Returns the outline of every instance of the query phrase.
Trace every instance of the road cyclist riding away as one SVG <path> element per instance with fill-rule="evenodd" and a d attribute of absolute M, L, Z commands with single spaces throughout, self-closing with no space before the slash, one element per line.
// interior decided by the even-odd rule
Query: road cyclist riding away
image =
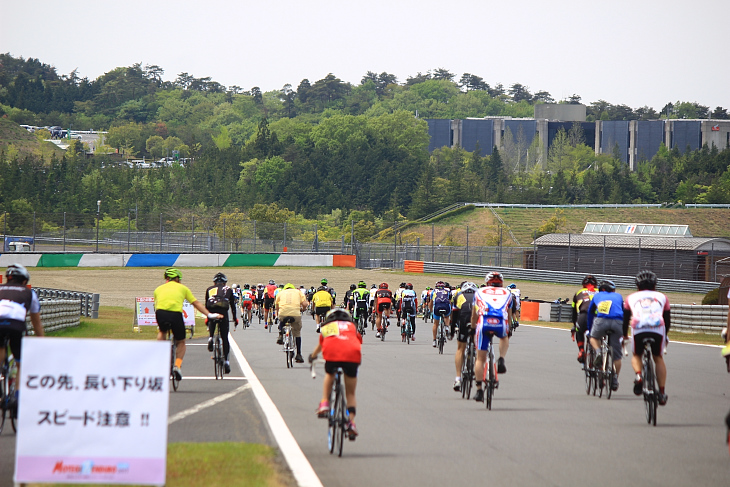
<path fill-rule="evenodd" d="M 240 292 L 240 303 L 241 315 L 243 322 L 243 328 L 250 326 L 252 319 L 252 313 L 253 305 L 255 298 L 255 294 L 250 288 L 250 284 L 244 284 L 243 288 Z"/>
<path fill-rule="evenodd" d="M 403 339 L 407 333 L 410 333 L 410 340 L 415 341 L 416 321 L 416 317 L 418 306 L 418 299 L 412 283 L 406 283 L 405 288 L 401 294 L 401 310 L 403 321 L 402 330 Z M 408 329 L 410 321 L 410 331 Z"/>
<path fill-rule="evenodd" d="M 348 290 L 345 294 L 343 298 L 343 302 L 342 307 L 348 310 L 352 314 L 354 311 L 354 297 L 353 293 L 357 288 L 355 284 L 351 284 Z"/>
<path fill-rule="evenodd" d="M 307 309 L 308 303 L 304 295 L 290 283 L 287 283 L 281 291 L 277 293 L 275 300 L 275 307 L 279 321 L 279 335 L 277 340 L 277 344 L 283 345 L 284 319 L 288 318 L 292 318 L 291 327 L 292 335 L 295 339 L 296 347 L 297 351 L 295 359 L 296 363 L 304 363 L 301 353 L 301 335 L 302 323 L 301 314 Z"/>
<path fill-rule="evenodd" d="M 366 288 L 366 283 L 363 281 L 359 281 L 357 287 L 353 292 L 354 308 L 353 320 L 357 325 L 361 320 L 363 323 L 362 329 L 357 330 L 364 336 L 368 315 L 368 306 L 370 295 L 369 291 Z"/>
<path fill-rule="evenodd" d="M 513 296 L 513 301 L 512 308 L 514 327 L 515 328 L 519 327 L 519 322 L 521 315 L 521 290 L 517 287 L 515 283 L 511 283 L 508 287 Z"/>
<path fill-rule="evenodd" d="M 472 309 L 474 301 L 474 297 L 478 289 L 475 283 L 471 282 L 465 282 L 460 286 L 460 291 L 456 297 L 455 302 L 456 306 L 460 309 L 457 336 L 457 350 L 455 356 L 455 363 L 456 377 L 453 387 L 454 391 L 461 392 L 461 374 L 465 351 L 469 336 L 474 334 L 474 330 L 471 326 Z"/>
<path fill-rule="evenodd" d="M 337 369 L 341 368 L 344 374 L 347 408 L 349 422 L 347 427 L 349 439 L 354 441 L 358 434 L 355 421 L 357 403 L 356 398 L 357 374 L 361 359 L 362 336 L 357 333 L 356 327 L 347 311 L 340 309 L 332 309 L 327 314 L 321 326 L 321 332 L 317 346 L 309 357 L 309 363 L 313 362 L 321 351 L 325 362 L 325 375 L 321 400 L 316 412 L 319 418 L 327 418 L 330 408 L 330 394 Z"/>
<path fill-rule="evenodd" d="M 381 338 L 382 334 L 387 333 L 387 323 L 392 309 L 395 305 L 394 297 L 392 293 L 388 288 L 388 284 L 384 282 L 379 285 L 375 295 L 376 326 L 377 329 L 376 338 Z M 385 315 L 385 323 L 382 321 Z"/>
<path fill-rule="evenodd" d="M 656 379 L 659 387 L 658 404 L 664 406 L 667 402 L 667 395 L 665 389 L 667 372 L 663 356 L 668 339 L 668 334 L 670 327 L 670 305 L 667 297 L 662 293 L 656 291 L 657 277 L 651 270 L 643 270 L 636 275 L 635 281 L 638 291 L 627 296 L 624 302 L 623 331 L 626 336 L 629 325 L 632 329 L 633 347 L 632 364 L 636 377 L 634 384 L 634 395 L 641 395 L 643 391 L 643 386 L 641 378 L 642 358 L 645 342 L 653 339 L 651 346 L 651 351 L 656 367 Z"/>
<path fill-rule="evenodd" d="M 31 278 L 26 268 L 19 264 L 11 264 L 7 267 L 5 275 L 7 282 L 0 285 L 0 345 L 0 363 L 4 362 L 7 351 L 4 344 L 7 341 L 18 368 L 17 377 L 20 377 L 20 370 L 22 337 L 27 334 L 26 317 L 29 316 L 33 329 L 34 335 L 41 337 L 45 335 L 40 316 L 40 303 L 35 292 L 26 286 Z M 4 399 L 8 402 L 2 406 L 2 411 L 9 410 L 12 418 L 17 416 L 18 395 L 21 382 L 16 381 L 15 394 Z"/>
<path fill-rule="evenodd" d="M 431 316 L 431 296 L 432 290 L 430 286 L 427 286 L 421 293 L 421 309 L 423 318 L 426 323 L 428 320 Z"/>
<path fill-rule="evenodd" d="M 615 284 L 609 280 L 603 280 L 599 285 L 599 292 L 594 294 L 588 308 L 587 319 L 587 328 L 590 332 L 590 343 L 594 350 L 601 351 L 601 341 L 605 335 L 608 335 L 608 344 L 612 351 L 613 361 L 616 372 L 610 385 L 612 391 L 616 391 L 619 386 L 618 377 L 620 373 L 622 353 L 621 338 L 623 334 L 624 307 L 622 296 L 616 292 Z M 603 359 L 597 352 L 594 364 L 595 369 L 600 369 Z"/>
<path fill-rule="evenodd" d="M 239 284 L 234 283 L 230 286 L 232 291 L 234 304 L 238 310 L 240 303 L 242 290 Z M 239 322 L 235 322 L 234 327 L 234 332 L 237 328 Z M 241 315 L 243 318 L 243 312 L 241 309 Z"/>
<path fill-rule="evenodd" d="M 475 383 L 477 388 L 475 396 L 475 401 L 484 401 L 484 393 L 482 389 L 482 380 L 484 376 L 484 368 L 490 341 L 489 333 L 493 334 L 500 339 L 499 348 L 500 356 L 498 360 L 497 373 L 502 374 L 506 373 L 505 357 L 509 347 L 508 331 L 511 318 L 511 306 L 512 294 L 503 287 L 504 281 L 502 274 L 498 272 L 489 272 L 485 279 L 487 285 L 477 290 L 474 295 L 474 303 L 472 307 L 471 324 L 475 331 L 475 338 L 477 353 L 475 365 Z"/>
<path fill-rule="evenodd" d="M 265 289 L 264 284 L 260 283 L 256 285 L 255 294 L 255 311 L 257 312 L 259 319 L 259 325 L 264 312 L 263 307 L 264 297 L 265 293 Z"/>
<path fill-rule="evenodd" d="M 264 315 L 265 329 L 273 325 L 273 315 L 272 311 L 275 295 L 276 289 L 277 289 L 275 281 L 273 279 L 265 286 L 263 295 Z"/>
<path fill-rule="evenodd" d="M 436 284 L 434 289 L 431 294 L 431 314 L 433 318 L 433 325 L 432 329 L 433 339 L 433 347 L 437 348 L 437 331 L 442 315 L 444 322 L 443 326 L 448 327 L 452 307 L 450 302 L 451 298 L 450 290 L 446 287 L 444 281 L 438 281 Z"/>
<path fill-rule="evenodd" d="M 228 336 L 229 336 L 229 326 L 228 309 L 230 309 L 236 327 L 239 321 L 236 315 L 236 306 L 234 301 L 232 289 L 227 286 L 227 277 L 222 273 L 218 272 L 213 279 L 214 284 L 206 289 L 206 303 L 205 305 L 209 313 L 218 313 L 222 317 L 211 320 L 208 320 L 209 335 L 208 344 L 208 351 L 213 352 L 213 339 L 217 324 L 223 345 L 224 363 L 224 369 L 226 374 L 230 373 L 229 355 L 230 347 Z"/>
<path fill-rule="evenodd" d="M 572 317 L 573 327 L 571 330 L 571 334 L 579 349 L 579 353 L 577 359 L 579 363 L 585 363 L 585 348 L 584 344 L 585 334 L 587 330 L 587 318 L 588 308 L 591 302 L 593 295 L 597 292 L 596 288 L 598 283 L 595 277 L 591 275 L 587 275 L 582 281 L 582 288 L 575 293 L 572 302 Z"/>
<path fill-rule="evenodd" d="M 321 323 L 323 322 L 326 315 L 334 306 L 334 298 L 327 285 L 327 279 L 322 279 L 320 285 L 312 297 L 312 303 L 314 308 L 317 327 L 317 331 L 319 334 Z"/>
<path fill-rule="evenodd" d="M 377 311 L 375 305 L 375 296 L 378 289 L 377 284 L 372 284 L 371 288 L 369 291 L 369 315 L 371 323 L 371 331 L 375 329 L 376 318 L 377 316 Z"/>
<path fill-rule="evenodd" d="M 176 358 L 173 373 L 178 381 L 182 379 L 181 368 L 186 349 L 185 338 L 186 333 L 183 316 L 183 305 L 186 300 L 198 311 L 206 316 L 208 320 L 222 319 L 223 315 L 211 312 L 195 298 L 189 288 L 181 284 L 182 274 L 177 268 L 170 267 L 163 272 L 166 283 L 157 287 L 154 292 L 155 313 L 159 331 L 156 340 L 167 340 L 167 332 L 172 332 L 176 345 Z"/>
<path fill-rule="evenodd" d="M 395 291 L 394 296 L 395 303 L 396 321 L 397 326 L 400 326 L 402 317 L 401 306 L 402 308 L 402 294 L 405 289 L 406 283 L 402 282 L 397 290 Z"/>

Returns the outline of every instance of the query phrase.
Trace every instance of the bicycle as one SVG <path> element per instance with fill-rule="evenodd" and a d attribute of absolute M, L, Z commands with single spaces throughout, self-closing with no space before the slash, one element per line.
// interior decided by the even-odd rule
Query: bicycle
<path fill-rule="evenodd" d="M 583 368 L 585 375 L 585 379 L 586 383 L 585 388 L 587 395 L 591 395 L 591 391 L 595 396 L 597 388 L 597 382 L 596 371 L 594 367 L 595 355 L 595 351 L 589 342 L 590 335 L 588 331 L 585 332 L 584 344 L 585 360 L 583 364 Z"/>
<path fill-rule="evenodd" d="M 366 319 L 367 312 L 365 309 L 359 308 L 355 308 L 357 316 L 355 319 L 357 324 L 357 331 L 361 336 L 365 336 L 366 332 L 367 322 L 367 317 Z"/>
<path fill-rule="evenodd" d="M 469 334 L 466 348 L 464 352 L 464 358 L 462 362 L 461 377 L 461 386 L 462 398 L 470 399 L 470 395 L 474 376 L 474 367 L 476 356 L 476 348 L 473 337 L 473 334 Z"/>
<path fill-rule="evenodd" d="M 488 332 L 489 341 L 488 342 L 487 356 L 488 360 L 485 368 L 483 377 L 486 390 L 485 399 L 487 410 L 492 410 L 492 400 L 496 389 L 498 388 L 499 384 L 497 376 L 497 365 L 494 359 L 494 351 L 492 341 L 495 332 Z"/>
<path fill-rule="evenodd" d="M 433 319 L 432 312 L 428 305 L 424 305 L 423 312 L 423 316 L 424 322 L 428 323 L 430 318 L 432 323 Z"/>
<path fill-rule="evenodd" d="M 385 336 L 390 325 L 389 320 L 389 316 L 383 316 L 382 319 L 383 320 L 382 327 L 380 333 L 381 342 L 385 340 Z"/>
<path fill-rule="evenodd" d="M 405 321 L 402 327 L 402 342 L 406 342 L 409 345 L 413 335 L 413 327 L 411 319 L 415 320 L 415 315 L 408 311 L 405 315 Z"/>
<path fill-rule="evenodd" d="M 519 325 L 519 323 L 514 316 L 513 316 L 510 322 L 509 331 L 509 337 L 511 337 L 516 329 Z"/>
<path fill-rule="evenodd" d="M 330 410 L 327 417 L 328 421 L 328 450 L 332 455 L 336 450 L 339 457 L 342 457 L 344 435 L 348 433 L 349 427 L 349 413 L 347 409 L 343 379 L 344 374 L 342 368 L 337 368 L 329 398 Z M 315 364 L 319 360 L 313 360 L 310 365 L 311 374 L 313 379 L 316 378 Z"/>
<path fill-rule="evenodd" d="M 6 417 L 10 419 L 12 430 L 17 433 L 17 426 L 16 422 L 17 414 L 17 404 L 15 396 L 15 385 L 17 378 L 17 363 L 12 359 L 7 350 L 8 342 L 7 337 L 0 346 L 5 350 L 5 357 L 0 368 L 0 433 L 3 431 Z"/>
<path fill-rule="evenodd" d="M 645 405 L 645 410 L 647 423 L 656 426 L 656 421 L 658 405 L 658 391 L 656 385 L 655 365 L 651 349 L 651 345 L 655 342 L 651 337 L 644 340 L 644 349 L 642 357 L 642 367 L 641 374 L 643 397 Z"/>
<path fill-rule="evenodd" d="M 376 313 L 374 309 L 373 309 L 370 314 L 369 320 L 371 324 L 371 331 L 375 330 L 376 320 Z"/>
<path fill-rule="evenodd" d="M 212 326 L 216 326 L 216 330 L 213 342 L 213 352 L 214 372 L 216 380 L 223 379 L 224 377 L 224 359 L 222 339 L 220 332 L 220 320 L 214 320 Z"/>
<path fill-rule="evenodd" d="M 290 316 L 282 318 L 284 341 L 282 351 L 285 352 L 287 368 L 293 368 L 294 359 L 296 350 L 294 337 L 292 331 L 291 325 L 294 321 L 293 317 Z"/>
<path fill-rule="evenodd" d="M 440 316 L 438 332 L 437 336 L 438 352 L 439 354 L 443 354 L 444 347 L 447 339 L 446 336 L 446 327 L 444 322 L 445 316 L 446 311 L 442 309 L 438 311 Z"/>

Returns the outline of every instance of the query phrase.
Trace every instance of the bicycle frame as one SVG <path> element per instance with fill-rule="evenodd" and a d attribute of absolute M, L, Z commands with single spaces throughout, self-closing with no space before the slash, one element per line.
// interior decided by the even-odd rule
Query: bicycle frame
<path fill-rule="evenodd" d="M 644 349 L 642 357 L 642 368 L 641 373 L 643 398 L 644 398 L 646 418 L 648 423 L 656 426 L 658 403 L 658 393 L 656 385 L 655 363 L 653 357 L 650 345 L 654 343 L 654 339 L 649 338 L 644 341 Z"/>

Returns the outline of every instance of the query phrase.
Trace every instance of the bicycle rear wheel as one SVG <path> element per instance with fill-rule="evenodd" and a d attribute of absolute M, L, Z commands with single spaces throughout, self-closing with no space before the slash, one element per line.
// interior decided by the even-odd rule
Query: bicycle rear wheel
<path fill-rule="evenodd" d="M 170 341 L 172 342 L 171 360 L 170 377 L 172 386 L 174 391 L 177 391 L 179 384 L 179 380 L 173 372 L 173 368 L 175 364 L 176 356 L 176 345 L 174 339 Z"/>
<path fill-rule="evenodd" d="M 2 380 L 0 380 L 0 433 L 2 433 L 4 427 L 6 415 L 8 396 L 7 398 L 8 384 L 7 374 L 3 372 Z"/>
<path fill-rule="evenodd" d="M 465 363 L 466 369 L 462 379 L 462 397 L 470 400 L 470 396 L 474 375 L 474 367 L 475 353 L 474 349 L 473 344 L 467 346 Z"/>
<path fill-rule="evenodd" d="M 328 427 L 328 449 L 331 454 L 335 451 L 337 431 L 338 427 L 337 405 L 340 399 L 340 386 L 336 381 L 330 399 L 330 411 L 328 419 L 329 422 Z"/>
<path fill-rule="evenodd" d="M 583 365 L 585 376 L 585 386 L 586 394 L 590 396 L 593 385 L 593 376 L 592 367 L 594 355 L 592 348 L 587 344 L 584 345 L 585 353 L 585 361 Z"/>
<path fill-rule="evenodd" d="M 489 355 L 488 366 L 488 370 L 486 384 L 486 396 L 485 401 L 487 410 L 492 410 L 492 401 L 494 393 L 495 381 L 495 370 L 494 357 L 492 352 L 490 351 Z"/>
<path fill-rule="evenodd" d="M 445 343 L 445 338 L 443 321 L 439 324 L 438 335 L 438 352 L 439 354 L 443 354 L 444 347 Z"/>
<path fill-rule="evenodd" d="M 214 372 L 216 380 L 222 379 L 221 359 L 221 352 L 219 344 L 219 340 L 218 337 L 215 337 L 213 363 L 214 361 Z"/>
<path fill-rule="evenodd" d="M 642 367 L 642 373 L 643 393 L 645 405 L 645 412 L 647 423 L 650 424 L 656 425 L 656 401 L 655 403 L 656 393 L 654 383 L 653 369 L 651 361 L 648 357 L 644 356 Z"/>
<path fill-rule="evenodd" d="M 612 386 L 614 379 L 616 375 L 613 357 L 613 352 L 611 347 L 608 347 L 606 358 L 604 359 L 605 365 L 605 377 L 606 397 L 609 401 L 611 399 L 612 391 Z"/>
<path fill-rule="evenodd" d="M 344 394 L 340 394 L 340 398 L 338 402 L 337 411 L 338 425 L 337 429 L 336 444 L 336 449 L 340 458 L 343 451 L 344 437 L 346 433 L 348 423 L 346 415 L 346 410 L 345 399 Z"/>

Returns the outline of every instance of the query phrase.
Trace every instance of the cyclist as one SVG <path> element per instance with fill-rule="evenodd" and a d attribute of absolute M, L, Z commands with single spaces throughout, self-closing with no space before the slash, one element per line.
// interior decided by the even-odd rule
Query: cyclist
<path fill-rule="evenodd" d="M 636 377 L 633 390 L 635 395 L 641 395 L 643 387 L 641 378 L 642 356 L 646 339 L 654 338 L 651 348 L 656 367 L 656 379 L 659 387 L 658 404 L 664 406 L 667 402 L 668 397 L 665 392 L 666 378 L 667 373 L 663 355 L 670 327 L 670 304 L 665 294 L 656 291 L 657 277 L 652 271 L 643 270 L 636 275 L 635 280 L 638 291 L 627 296 L 623 304 L 624 309 L 623 326 L 624 336 L 626 336 L 630 325 L 632 331 L 634 347 L 632 359 L 632 364 Z"/>
<path fill-rule="evenodd" d="M 351 284 L 348 291 L 345 293 L 343 301 L 343 307 L 347 309 L 349 313 L 353 313 L 354 307 L 354 296 L 353 294 L 356 289 L 356 284 Z"/>
<path fill-rule="evenodd" d="M 238 308 L 241 298 L 241 290 L 242 292 L 240 285 L 233 283 L 230 287 L 233 294 L 233 299 L 234 305 Z M 234 332 L 237 328 L 238 322 L 237 324 L 237 321 L 234 325 Z M 243 312 L 241 312 L 241 316 L 243 316 Z"/>
<path fill-rule="evenodd" d="M 340 309 L 333 309 L 328 312 L 322 326 L 322 331 L 317 346 L 309 357 L 310 364 L 321 351 L 325 362 L 325 374 L 322 398 L 316 412 L 319 417 L 326 418 L 330 410 L 329 398 L 334 380 L 334 375 L 338 368 L 342 368 L 344 374 L 345 392 L 349 415 L 348 434 L 350 440 L 354 440 L 358 434 L 355 421 L 357 403 L 356 398 L 357 374 L 361 359 L 362 336 L 358 333 L 350 315 L 347 311 Z"/>
<path fill-rule="evenodd" d="M 402 307 L 402 294 L 405 289 L 406 283 L 402 282 L 399 287 L 394 293 L 396 317 L 396 322 L 397 326 L 400 326 L 402 315 L 401 309 Z"/>
<path fill-rule="evenodd" d="M 19 264 L 10 264 L 7 268 L 5 273 L 7 282 L 0 285 L 0 343 L 7 339 L 13 356 L 18 367 L 18 379 L 20 375 L 21 345 L 22 337 L 27 333 L 26 318 L 29 314 L 35 336 L 45 336 L 40 316 L 40 303 L 35 292 L 27 287 L 30 276 L 26 268 Z M 12 417 L 16 414 L 20 382 L 19 379 L 16 383 L 16 396 L 8 399 Z M 3 345 L 0 349 L 0 362 L 4 361 L 7 348 Z"/>
<path fill-rule="evenodd" d="M 595 277 L 591 275 L 587 275 L 582 281 L 582 287 L 574 296 L 572 302 L 572 321 L 574 325 L 571 331 L 571 333 L 579 349 L 578 362 L 585 363 L 585 353 L 584 340 L 587 329 L 587 314 L 590 303 L 593 296 L 596 292 L 596 287 L 598 283 Z"/>
<path fill-rule="evenodd" d="M 460 309 L 457 305 L 456 302 L 462 286 L 464 285 L 466 281 L 462 281 L 459 286 L 451 291 L 451 306 L 450 325 L 450 329 L 448 337 L 451 341 L 455 334 L 459 324 L 460 320 Z"/>
<path fill-rule="evenodd" d="M 498 374 L 506 373 L 505 357 L 509 347 L 508 331 L 512 315 L 511 306 L 512 294 L 503 287 L 504 280 L 502 274 L 498 272 L 489 272 L 485 278 L 486 286 L 477 290 L 474 295 L 474 303 L 472 307 L 471 325 L 476 331 L 475 341 L 477 352 L 475 367 L 476 401 L 484 401 L 481 378 L 487 356 L 488 345 L 489 341 L 488 334 L 492 333 L 500 339 L 499 347 Z"/>
<path fill-rule="evenodd" d="M 181 367 L 186 350 L 185 337 L 186 333 L 182 311 L 184 301 L 187 300 L 199 312 L 207 316 L 208 320 L 221 319 L 222 315 L 208 311 L 193 295 L 189 288 L 180 283 L 182 276 L 181 272 L 176 268 L 165 269 L 164 276 L 166 283 L 155 288 L 154 295 L 155 312 L 159 330 L 157 340 L 166 340 L 167 333 L 171 331 L 176 342 L 176 360 L 172 370 L 178 380 L 182 379 Z"/>
<path fill-rule="evenodd" d="M 413 283 L 407 283 L 401 295 L 401 306 L 403 322 L 403 327 L 407 326 L 406 320 L 407 320 L 410 313 L 411 333 L 411 340 L 415 340 L 416 320 L 416 314 L 418 307 L 418 301 L 416 293 L 413 289 Z M 401 334 L 405 334 L 404 329 Z"/>
<path fill-rule="evenodd" d="M 615 292 L 615 284 L 609 280 L 603 280 L 599 285 L 599 292 L 594 294 L 588 308 L 587 317 L 587 328 L 590 332 L 590 344 L 596 350 L 600 350 L 602 337 L 608 333 L 609 345 L 612 349 L 616 374 L 611 385 L 613 392 L 619 388 L 618 378 L 621 368 L 622 349 L 620 340 L 623 335 L 623 322 L 624 318 L 623 299 L 621 295 Z M 602 358 L 597 353 L 594 365 L 599 368 Z"/>
<path fill-rule="evenodd" d="M 445 285 L 444 281 L 438 281 L 435 286 L 435 288 L 432 292 L 430 305 L 431 309 L 431 314 L 433 318 L 433 325 L 432 329 L 433 339 L 433 348 L 437 347 L 437 341 L 436 339 L 437 331 L 441 318 L 440 311 L 444 311 L 444 326 L 449 327 L 449 318 L 452 308 L 450 303 L 451 295 L 450 290 Z"/>
<path fill-rule="evenodd" d="M 332 297 L 332 302 L 334 307 L 334 303 L 336 303 L 336 293 L 333 287 L 328 287 L 328 282 L 326 278 L 323 278 L 320 282 L 322 286 L 324 286 L 331 295 Z"/>
<path fill-rule="evenodd" d="M 511 283 L 508 287 L 513 296 L 513 300 L 512 309 L 514 318 L 516 322 L 515 328 L 519 326 L 519 321 L 521 314 L 521 291 L 517 287 L 515 283 Z"/>
<path fill-rule="evenodd" d="M 421 294 L 422 312 L 425 316 L 427 308 L 430 312 L 431 304 L 431 292 L 432 290 L 430 286 L 427 286 Z"/>
<path fill-rule="evenodd" d="M 218 325 L 220 334 L 222 339 L 224 359 L 224 369 L 226 374 L 230 373 L 229 355 L 230 347 L 228 336 L 229 336 L 229 326 L 228 309 L 230 308 L 235 325 L 237 328 L 238 322 L 232 289 L 227 286 L 227 277 L 222 273 L 218 272 L 213 279 L 214 284 L 206 289 L 206 307 L 209 312 L 219 313 L 223 317 L 208 322 L 209 333 L 208 346 L 208 352 L 213 352 L 213 339 L 215 332 L 216 324 Z"/>
<path fill-rule="evenodd" d="M 366 320 L 368 317 L 368 302 L 370 294 L 366 287 L 366 283 L 363 281 L 359 281 L 357 287 L 353 292 L 354 308 L 353 320 L 357 323 L 360 317 L 364 316 Z"/>
<path fill-rule="evenodd" d="M 252 318 L 252 312 L 253 304 L 255 297 L 254 292 L 250 288 L 250 284 L 244 284 L 244 286 L 240 293 L 240 304 L 242 319 L 250 325 Z"/>
<path fill-rule="evenodd" d="M 269 284 L 265 286 L 263 296 L 264 314 L 264 318 L 265 324 L 264 328 L 267 329 L 270 323 L 273 325 L 273 316 L 271 312 L 272 307 L 274 302 L 275 294 L 277 287 L 275 281 L 273 280 L 269 280 Z"/>
<path fill-rule="evenodd" d="M 334 299 L 326 285 L 328 280 L 322 279 L 320 286 L 314 294 L 312 298 L 317 326 L 317 332 L 320 332 L 320 326 L 326 314 L 334 305 Z"/>
<path fill-rule="evenodd" d="M 375 295 L 378 289 L 376 284 L 372 284 L 371 288 L 369 292 L 370 296 L 369 297 L 369 314 L 372 320 L 371 325 L 371 330 L 374 330 L 375 326 L 375 317 L 377 316 L 377 312 L 375 309 Z"/>
<path fill-rule="evenodd" d="M 277 342 L 279 344 L 283 344 L 283 318 L 288 317 L 295 318 L 291 325 L 292 335 L 295 339 L 297 351 L 295 358 L 296 363 L 304 363 L 301 353 L 301 334 L 302 324 L 301 313 L 307 309 L 308 303 L 303 294 L 298 290 L 291 283 L 287 283 L 277 295 L 275 299 L 275 309 L 280 320 L 279 325 L 279 336 Z"/>
<path fill-rule="evenodd" d="M 476 284 L 472 282 L 466 282 L 461 285 L 460 291 L 457 296 L 455 302 L 460 311 L 459 314 L 457 341 L 457 350 L 455 356 L 456 377 L 453 387 L 456 392 L 461 392 L 461 372 L 464 356 L 469 335 L 474 333 L 471 324 L 472 309 L 474 301 L 474 296 L 477 290 Z"/>
<path fill-rule="evenodd" d="M 265 290 L 263 284 L 259 283 L 256 287 L 255 292 L 255 308 L 260 317 L 262 316 L 263 310 L 263 306 L 264 294 Z"/>
<path fill-rule="evenodd" d="M 378 289 L 375 294 L 375 300 L 376 326 L 377 329 L 376 338 L 380 338 L 382 332 L 384 332 L 383 315 L 384 313 L 386 317 L 390 316 L 391 309 L 395 306 L 395 302 L 393 294 L 388 288 L 388 284 L 384 282 L 380 284 Z"/>

